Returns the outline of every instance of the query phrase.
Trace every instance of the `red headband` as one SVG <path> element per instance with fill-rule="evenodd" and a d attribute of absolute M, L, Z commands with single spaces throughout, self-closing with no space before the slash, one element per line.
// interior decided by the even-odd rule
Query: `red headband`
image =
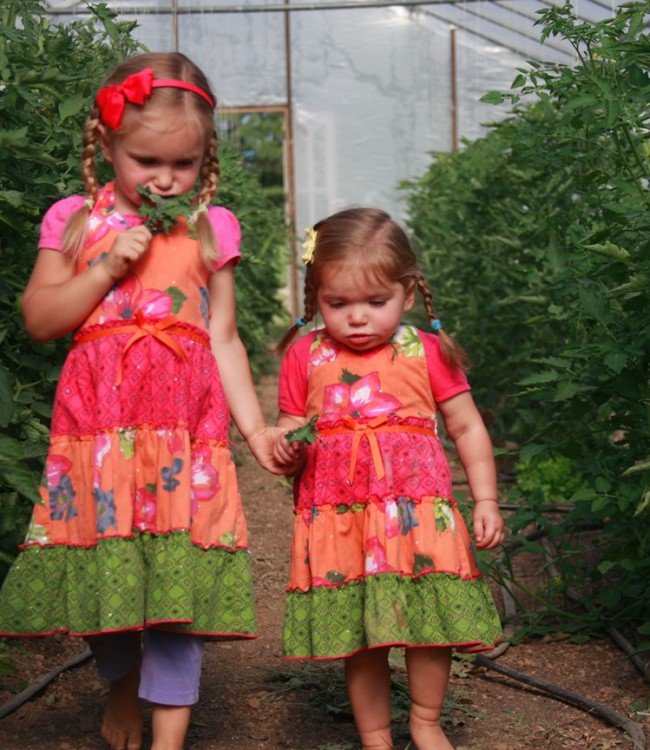
<path fill-rule="evenodd" d="M 215 102 L 205 90 L 189 82 L 175 79 L 154 79 L 154 71 L 149 67 L 125 78 L 122 84 L 110 85 L 103 88 L 97 93 L 96 102 L 102 122 L 114 130 L 118 129 L 121 122 L 126 102 L 142 106 L 151 94 L 153 88 L 159 88 L 166 87 L 184 89 L 192 92 L 203 98 L 214 110 Z"/>

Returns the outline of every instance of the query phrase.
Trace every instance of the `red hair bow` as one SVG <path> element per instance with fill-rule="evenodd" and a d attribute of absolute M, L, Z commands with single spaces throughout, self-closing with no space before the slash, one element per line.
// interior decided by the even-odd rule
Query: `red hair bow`
<path fill-rule="evenodd" d="M 142 105 L 150 95 L 153 87 L 154 73 L 153 68 L 146 68 L 125 78 L 122 84 L 105 86 L 97 94 L 96 101 L 102 122 L 114 130 L 119 128 L 122 118 L 126 102 Z"/>

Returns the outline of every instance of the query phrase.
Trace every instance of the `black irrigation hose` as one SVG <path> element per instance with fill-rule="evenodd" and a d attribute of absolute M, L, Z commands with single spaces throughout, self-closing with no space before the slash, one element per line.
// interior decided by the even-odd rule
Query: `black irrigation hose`
<path fill-rule="evenodd" d="M 650 682 L 650 661 L 644 661 L 636 654 L 632 645 L 615 627 L 611 626 L 605 630 L 609 636 L 619 648 L 625 652 L 639 672 L 643 675 L 645 681 Z M 549 573 L 554 577 L 559 577 L 559 572 L 552 556 L 550 546 L 547 539 L 543 538 L 541 542 L 545 550 L 545 555 L 548 565 Z M 580 601 L 580 596 L 573 589 L 567 589 L 567 595 L 574 601 Z"/>
<path fill-rule="evenodd" d="M 76 654 L 51 672 L 43 676 L 0 706 L 0 720 L 21 706 L 42 690 L 59 676 L 62 672 L 75 667 L 81 664 L 92 656 L 90 649 L 88 649 L 83 652 Z"/>
<path fill-rule="evenodd" d="M 501 665 L 482 654 L 478 654 L 475 658 L 477 664 L 542 691 L 556 698 L 599 717 L 622 729 L 627 733 L 634 744 L 635 750 L 646 750 L 646 739 L 641 725 L 631 720 L 614 710 L 602 704 L 590 700 L 573 692 L 518 671 Z"/>

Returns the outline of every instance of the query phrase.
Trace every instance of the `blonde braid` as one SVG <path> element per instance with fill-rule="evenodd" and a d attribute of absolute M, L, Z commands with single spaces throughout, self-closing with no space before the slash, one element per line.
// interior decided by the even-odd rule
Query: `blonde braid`
<path fill-rule="evenodd" d="M 201 172 L 201 185 L 198 200 L 201 205 L 208 205 L 215 196 L 218 190 L 221 170 L 218 155 L 218 141 L 214 131 L 208 142 L 205 156 Z"/>
<path fill-rule="evenodd" d="M 98 109 L 94 106 L 86 120 L 83 135 L 83 144 L 81 162 L 81 176 L 89 199 L 94 205 L 98 199 L 99 187 L 96 175 L 96 169 L 95 158 L 100 122 Z M 78 210 L 71 214 L 65 226 L 62 239 L 64 250 L 76 259 L 82 251 L 86 233 L 87 223 L 90 212 L 90 206 L 85 202 Z"/>
<path fill-rule="evenodd" d="M 212 226 L 207 215 L 207 208 L 218 191 L 220 170 L 217 152 L 217 139 L 213 132 L 208 142 L 201 172 L 201 184 L 197 198 L 198 208 L 196 223 L 196 229 L 201 248 L 201 253 L 204 262 L 210 269 L 211 263 L 218 255 L 217 239 L 214 234 Z"/>
<path fill-rule="evenodd" d="M 99 186 L 97 181 L 95 160 L 96 150 L 96 145 L 99 138 L 99 127 L 100 123 L 99 110 L 94 106 L 86 120 L 83 137 L 83 145 L 81 163 L 81 174 L 87 193 L 94 203 L 96 202 L 99 190 Z"/>

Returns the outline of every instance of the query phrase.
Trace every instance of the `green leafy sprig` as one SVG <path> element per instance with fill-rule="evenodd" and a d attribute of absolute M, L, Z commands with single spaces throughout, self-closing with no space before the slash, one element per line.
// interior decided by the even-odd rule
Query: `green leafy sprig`
<path fill-rule="evenodd" d="M 317 440 L 318 434 L 316 429 L 317 415 L 315 415 L 303 426 L 290 431 L 286 433 L 286 439 L 288 443 L 295 442 L 304 443 L 308 445 L 311 445 Z"/>
<path fill-rule="evenodd" d="M 145 224 L 153 234 L 169 234 L 176 225 L 180 216 L 188 219 L 188 224 L 192 223 L 190 218 L 196 210 L 194 203 L 195 195 L 191 193 L 175 196 L 165 197 L 154 194 L 146 186 L 138 185 L 137 189 L 143 200 L 140 206 L 138 215 L 145 220 Z"/>

